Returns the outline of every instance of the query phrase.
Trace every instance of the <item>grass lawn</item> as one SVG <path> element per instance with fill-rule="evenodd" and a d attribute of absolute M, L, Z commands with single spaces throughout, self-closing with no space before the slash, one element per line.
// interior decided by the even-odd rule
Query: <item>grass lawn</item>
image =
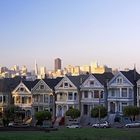
<path fill-rule="evenodd" d="M 47 133 L 42 131 L 43 132 L 28 132 L 24 131 L 20 132 L 0 132 L 0 140 L 140 140 L 140 129 L 138 128 L 133 129 L 135 128 L 127 129 L 112 129 L 114 128 L 106 129 L 102 129 L 88 128 L 72 129 L 65 128 L 58 130 L 59 131 L 51 132 Z"/>

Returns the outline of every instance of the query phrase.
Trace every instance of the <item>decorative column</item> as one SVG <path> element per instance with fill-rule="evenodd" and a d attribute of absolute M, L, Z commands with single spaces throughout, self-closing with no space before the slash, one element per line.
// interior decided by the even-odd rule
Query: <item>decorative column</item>
<path fill-rule="evenodd" d="M 108 112 L 110 112 L 110 102 L 108 100 Z"/>

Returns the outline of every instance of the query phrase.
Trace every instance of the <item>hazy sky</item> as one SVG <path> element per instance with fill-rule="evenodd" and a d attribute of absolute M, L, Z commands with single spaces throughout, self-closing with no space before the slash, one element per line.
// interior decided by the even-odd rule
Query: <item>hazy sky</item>
<path fill-rule="evenodd" d="M 35 59 L 36 59 L 39 66 L 45 65 L 49 69 L 53 68 L 54 58 L 59 57 L 63 60 L 63 66 L 68 65 L 66 64 L 79 65 L 90 64 L 91 61 L 97 61 L 101 64 L 105 64 L 114 68 L 124 68 L 126 67 L 133 68 L 134 63 L 140 71 L 140 0 L 0 0 L 0 66 L 11 66 L 15 64 L 21 65 L 24 64 L 28 66 L 28 68 L 33 68 Z"/>

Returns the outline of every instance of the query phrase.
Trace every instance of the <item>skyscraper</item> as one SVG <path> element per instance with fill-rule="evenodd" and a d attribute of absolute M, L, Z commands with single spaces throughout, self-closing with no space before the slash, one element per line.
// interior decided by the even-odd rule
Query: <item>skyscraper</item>
<path fill-rule="evenodd" d="M 56 58 L 54 62 L 54 69 L 55 71 L 60 70 L 61 70 L 61 59 L 60 58 Z"/>
<path fill-rule="evenodd" d="M 38 73 L 38 68 L 36 60 L 35 61 L 35 74 L 37 77 Z"/>

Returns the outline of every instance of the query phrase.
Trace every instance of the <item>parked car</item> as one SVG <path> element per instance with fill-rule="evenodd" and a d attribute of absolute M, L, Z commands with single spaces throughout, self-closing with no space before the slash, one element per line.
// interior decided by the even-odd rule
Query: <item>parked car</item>
<path fill-rule="evenodd" d="M 140 122 L 138 121 L 136 121 L 131 123 L 125 124 L 125 127 L 129 128 L 140 127 Z"/>
<path fill-rule="evenodd" d="M 104 122 L 96 123 L 92 125 L 92 127 L 97 128 L 109 128 L 110 126 L 109 122 L 105 121 Z"/>
<path fill-rule="evenodd" d="M 72 124 L 65 126 L 68 128 L 80 128 L 82 127 L 78 124 L 80 123 L 72 123 Z"/>
<path fill-rule="evenodd" d="M 7 125 L 10 127 L 20 127 L 25 128 L 31 126 L 29 124 L 21 123 L 22 124 L 11 122 Z"/>

